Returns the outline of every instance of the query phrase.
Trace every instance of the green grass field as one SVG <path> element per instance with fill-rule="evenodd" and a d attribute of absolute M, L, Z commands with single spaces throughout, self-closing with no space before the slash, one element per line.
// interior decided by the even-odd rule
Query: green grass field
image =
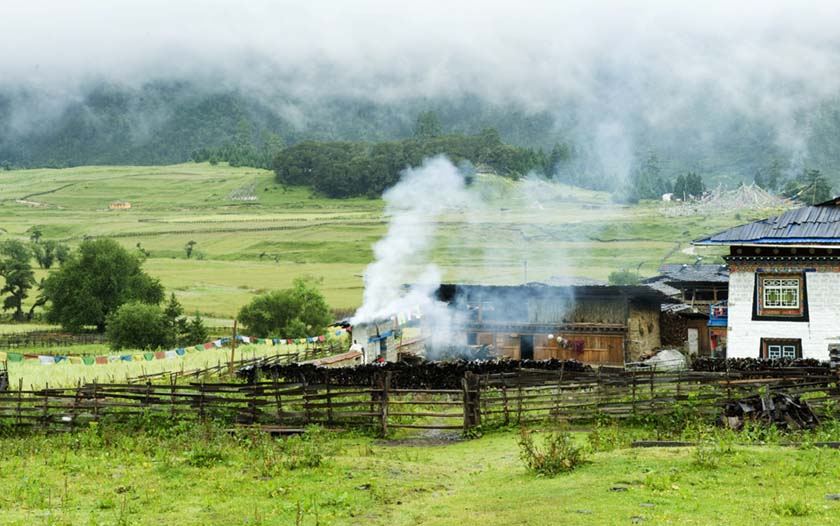
<path fill-rule="evenodd" d="M 313 195 L 308 189 L 279 187 L 268 171 L 204 164 L 147 167 L 108 166 L 0 172 L 0 238 L 27 238 L 31 228 L 40 227 L 46 239 L 58 239 L 74 245 L 87 236 L 112 236 L 133 251 L 139 245 L 151 254 L 144 267 L 178 297 L 189 314 L 198 311 L 209 317 L 229 319 L 257 292 L 287 286 L 295 277 L 309 275 L 322 278 L 325 295 L 333 309 L 349 310 L 359 305 L 363 289 L 361 274 L 373 257 L 372 246 L 387 230 L 382 201 L 365 199 L 332 200 Z M 524 261 L 529 282 L 556 275 L 579 276 L 604 279 L 614 270 L 639 268 L 642 275 L 653 275 L 662 262 L 694 261 L 693 255 L 682 252 L 692 239 L 770 213 L 726 213 L 710 217 L 665 218 L 658 213 L 659 202 L 626 207 L 612 204 L 609 195 L 551 183 L 527 181 L 515 182 L 493 176 L 479 176 L 475 185 L 482 198 L 481 206 L 451 211 L 438 219 L 436 241 L 430 257 L 444 270 L 446 280 L 508 284 L 525 280 Z M 238 190 L 254 187 L 255 202 L 233 200 Z M 126 199 L 132 206 L 131 210 L 109 211 L 109 202 Z M 187 260 L 184 245 L 195 240 L 197 256 Z"/>
<path fill-rule="evenodd" d="M 45 437 L 37 435 L 0 438 L 0 524 L 11 526 L 122 526 L 284 525 L 327 526 L 353 525 L 390 526 L 545 525 L 596 526 L 629 524 L 672 525 L 840 525 L 840 502 L 827 500 L 825 495 L 840 493 L 840 451 L 809 448 L 733 446 L 719 453 L 716 467 L 697 463 L 697 448 L 657 449 L 621 449 L 593 454 L 590 462 L 575 471 L 552 478 L 540 478 L 526 471 L 519 459 L 516 432 L 494 432 L 479 439 L 461 442 L 426 438 L 384 441 L 364 436 L 322 432 L 286 443 L 247 431 L 231 436 L 214 427 L 186 427 L 163 430 L 154 427 L 132 432 L 97 427 L 80 433 Z M 313 461 L 315 454 L 324 455 L 320 465 Z M 585 443 L 584 433 L 575 438 Z"/>

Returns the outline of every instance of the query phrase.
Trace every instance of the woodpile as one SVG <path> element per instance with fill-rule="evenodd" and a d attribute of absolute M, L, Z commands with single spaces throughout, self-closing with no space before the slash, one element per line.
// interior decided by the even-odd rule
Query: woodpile
<path fill-rule="evenodd" d="M 678 314 L 671 312 L 662 312 L 660 319 L 660 325 L 661 343 L 663 347 L 671 347 L 678 348 L 682 347 L 687 339 L 687 328 L 686 319 Z"/>
<path fill-rule="evenodd" d="M 793 397 L 784 393 L 772 393 L 768 395 L 760 394 L 729 402 L 725 405 L 724 418 L 727 425 L 731 428 L 737 430 L 741 430 L 747 421 L 767 426 L 774 425 L 778 428 L 794 430 L 807 429 L 815 429 L 819 424 L 819 420 L 806 402 L 797 397 Z"/>
<path fill-rule="evenodd" d="M 580 372 L 593 370 L 590 366 L 575 360 L 485 360 L 411 363 L 399 362 L 390 362 L 331 369 L 330 370 L 310 364 L 282 364 L 256 365 L 240 368 L 236 374 L 250 383 L 254 382 L 256 378 L 276 378 L 287 381 L 306 382 L 310 384 L 356 385 L 372 385 L 376 377 L 388 372 L 392 373 L 392 380 L 394 388 L 409 389 L 458 389 L 466 373 L 482 376 L 516 372 L 521 369 L 530 370 Z"/>
<path fill-rule="evenodd" d="M 726 359 L 705 357 L 698 357 L 693 360 L 691 366 L 694 371 L 720 372 L 733 371 L 753 371 L 758 372 L 762 371 L 792 368 L 803 369 L 803 368 L 818 369 L 822 372 L 828 372 L 829 368 L 829 363 L 820 361 L 815 359 L 791 359 L 787 358 L 779 359 L 730 358 Z"/>

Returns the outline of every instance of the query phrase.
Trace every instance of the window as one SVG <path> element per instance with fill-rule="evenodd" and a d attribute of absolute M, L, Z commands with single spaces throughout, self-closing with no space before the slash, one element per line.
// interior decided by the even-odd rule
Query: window
<path fill-rule="evenodd" d="M 802 357 L 801 343 L 801 339 L 766 339 L 762 338 L 761 343 L 760 359 L 797 359 Z"/>
<path fill-rule="evenodd" d="M 808 314 L 806 296 L 805 273 L 777 274 L 756 273 L 754 311 L 753 320 L 803 321 L 808 321 Z"/>
<path fill-rule="evenodd" d="M 763 307 L 766 309 L 780 309 L 785 308 L 798 309 L 800 305 L 800 281 L 798 278 L 786 279 L 774 279 L 762 278 L 763 286 L 762 285 L 763 294 Z"/>

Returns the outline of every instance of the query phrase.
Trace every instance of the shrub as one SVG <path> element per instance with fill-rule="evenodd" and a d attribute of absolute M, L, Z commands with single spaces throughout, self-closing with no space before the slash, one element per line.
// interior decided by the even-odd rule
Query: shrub
<path fill-rule="evenodd" d="M 528 470 L 540 476 L 553 477 L 561 473 L 571 471 L 587 462 L 586 453 L 584 448 L 575 444 L 570 433 L 560 430 L 547 434 L 544 439 L 542 447 L 536 444 L 532 432 L 522 428 L 519 439 L 520 457 Z"/>
<path fill-rule="evenodd" d="M 321 333 L 333 321 L 329 307 L 312 280 L 296 279 L 291 289 L 270 292 L 258 296 L 240 310 L 238 317 L 247 330 L 256 336 L 270 337 L 299 338 Z"/>
<path fill-rule="evenodd" d="M 130 302 L 121 306 L 112 314 L 107 317 L 107 333 L 111 348 L 117 350 L 124 348 L 145 349 L 153 349 L 167 346 L 171 339 L 171 334 L 169 321 L 165 314 L 157 305 L 153 305 L 135 302 Z"/>

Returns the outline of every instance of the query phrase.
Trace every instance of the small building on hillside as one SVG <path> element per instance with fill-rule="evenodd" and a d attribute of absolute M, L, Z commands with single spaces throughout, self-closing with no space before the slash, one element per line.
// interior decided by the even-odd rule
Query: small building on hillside
<path fill-rule="evenodd" d="M 641 281 L 679 301 L 679 305 L 667 305 L 663 307 L 663 346 L 683 346 L 689 354 L 706 356 L 722 354 L 726 348 L 727 337 L 726 330 L 726 313 L 728 293 L 729 271 L 726 265 L 714 264 L 702 264 L 700 258 L 693 264 L 667 264 L 660 267 L 658 276 Z"/>
<path fill-rule="evenodd" d="M 840 197 L 822 204 L 791 210 L 781 215 L 739 226 L 693 242 L 700 246 L 729 246 L 729 253 L 723 257 L 730 272 L 727 311 L 720 313 L 727 327 L 727 353 L 728 357 L 829 359 L 829 347 L 840 342 L 840 216 Z"/>
<path fill-rule="evenodd" d="M 553 285 L 540 282 L 517 286 L 497 286 L 450 284 L 441 285 L 437 292 L 437 299 L 447 304 L 452 313 L 451 338 L 454 344 L 469 346 L 475 345 L 492 347 L 496 355 L 513 359 L 576 359 L 587 363 L 619 365 L 638 360 L 642 354 L 660 348 L 660 320 L 661 304 L 675 301 L 648 286 L 572 285 Z"/>
<path fill-rule="evenodd" d="M 127 201 L 114 201 L 110 202 L 108 208 L 111 210 L 124 210 L 131 209 L 131 203 Z"/>

